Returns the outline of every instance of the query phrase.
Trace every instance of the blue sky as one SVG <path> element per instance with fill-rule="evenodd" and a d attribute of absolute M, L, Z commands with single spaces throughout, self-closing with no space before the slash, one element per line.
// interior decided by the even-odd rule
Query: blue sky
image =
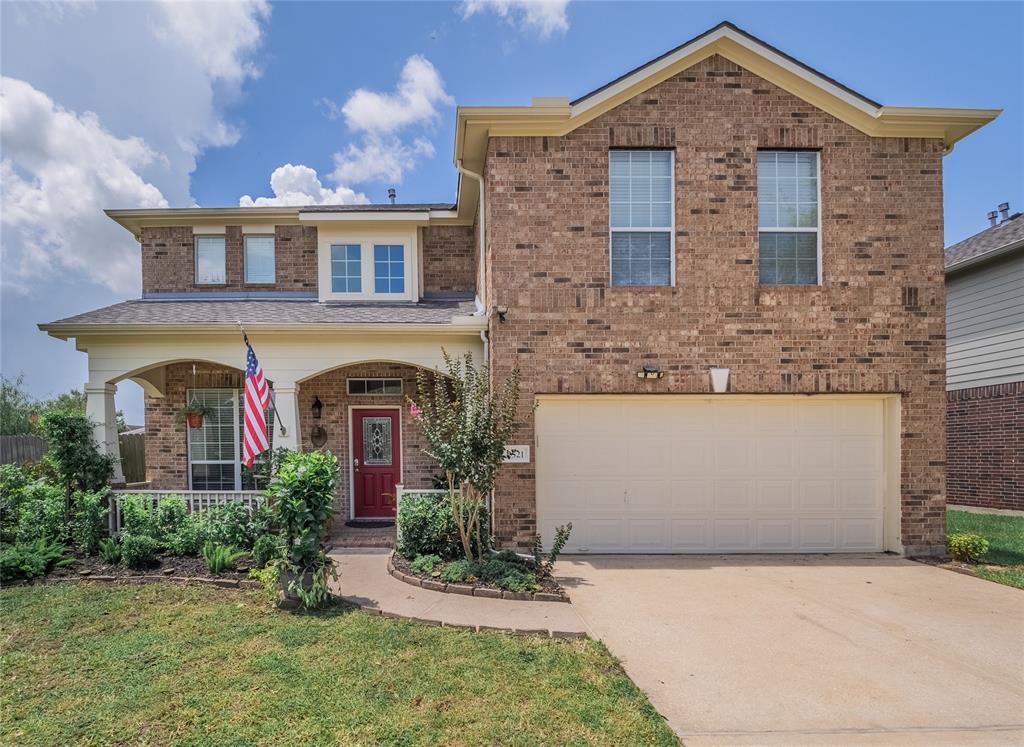
<path fill-rule="evenodd" d="M 40 397 L 80 385 L 86 379 L 86 356 L 36 331 L 35 324 L 139 295 L 137 250 L 127 234 L 101 216 L 104 207 L 238 205 L 241 196 L 275 198 L 269 179 L 279 168 L 277 185 L 318 199 L 384 201 L 387 186 L 397 186 L 400 202 L 453 200 L 457 176 L 451 161 L 455 104 L 527 104 L 534 95 L 580 96 L 725 19 L 882 104 L 1004 108 L 998 120 L 961 142 L 945 160 L 946 242 L 959 240 L 985 227 L 985 213 L 1007 199 L 1013 209 L 1024 208 L 1024 5 L 1017 3 L 678 3 L 558 2 L 542 6 L 472 0 L 468 3 L 248 3 L 195 6 L 160 3 L 2 4 L 0 70 L 4 74 L 2 339 L 0 361 L 4 375 L 24 373 L 30 390 Z M 118 396 L 131 421 L 141 419 L 140 390 L 125 383 Z"/>

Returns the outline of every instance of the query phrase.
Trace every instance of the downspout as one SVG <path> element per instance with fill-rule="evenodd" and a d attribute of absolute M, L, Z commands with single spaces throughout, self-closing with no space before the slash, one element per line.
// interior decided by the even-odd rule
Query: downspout
<path fill-rule="evenodd" d="M 460 174 L 472 178 L 479 183 L 479 224 L 480 270 L 478 274 L 478 287 L 475 300 L 477 309 L 475 315 L 480 316 L 486 314 L 486 267 L 487 255 L 486 251 L 485 184 L 483 176 L 464 167 L 461 159 L 457 159 L 456 165 Z"/>

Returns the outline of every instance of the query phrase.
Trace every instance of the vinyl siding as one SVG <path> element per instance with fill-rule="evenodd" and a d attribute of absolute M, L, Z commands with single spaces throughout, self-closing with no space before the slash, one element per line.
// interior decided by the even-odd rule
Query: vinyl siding
<path fill-rule="evenodd" d="M 947 279 L 947 391 L 1024 380 L 1024 252 L 1011 257 Z"/>

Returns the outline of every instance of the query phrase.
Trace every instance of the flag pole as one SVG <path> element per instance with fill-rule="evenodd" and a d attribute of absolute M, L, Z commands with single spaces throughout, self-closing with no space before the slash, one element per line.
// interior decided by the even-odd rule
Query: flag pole
<path fill-rule="evenodd" d="M 273 408 L 275 420 L 277 423 L 282 436 L 287 436 L 287 430 L 280 418 L 276 404 L 276 396 L 272 387 L 268 387 L 268 391 Z M 247 348 L 252 348 L 244 328 L 240 320 L 236 320 L 245 344 Z"/>

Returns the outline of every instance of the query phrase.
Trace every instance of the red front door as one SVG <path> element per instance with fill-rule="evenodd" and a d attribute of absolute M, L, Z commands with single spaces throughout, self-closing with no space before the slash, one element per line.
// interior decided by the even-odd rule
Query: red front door
<path fill-rule="evenodd" d="M 395 485 L 400 482 L 401 462 L 399 411 L 394 409 L 385 410 L 357 409 L 352 411 L 353 433 L 354 517 L 359 518 L 394 517 L 396 512 L 396 496 Z"/>

